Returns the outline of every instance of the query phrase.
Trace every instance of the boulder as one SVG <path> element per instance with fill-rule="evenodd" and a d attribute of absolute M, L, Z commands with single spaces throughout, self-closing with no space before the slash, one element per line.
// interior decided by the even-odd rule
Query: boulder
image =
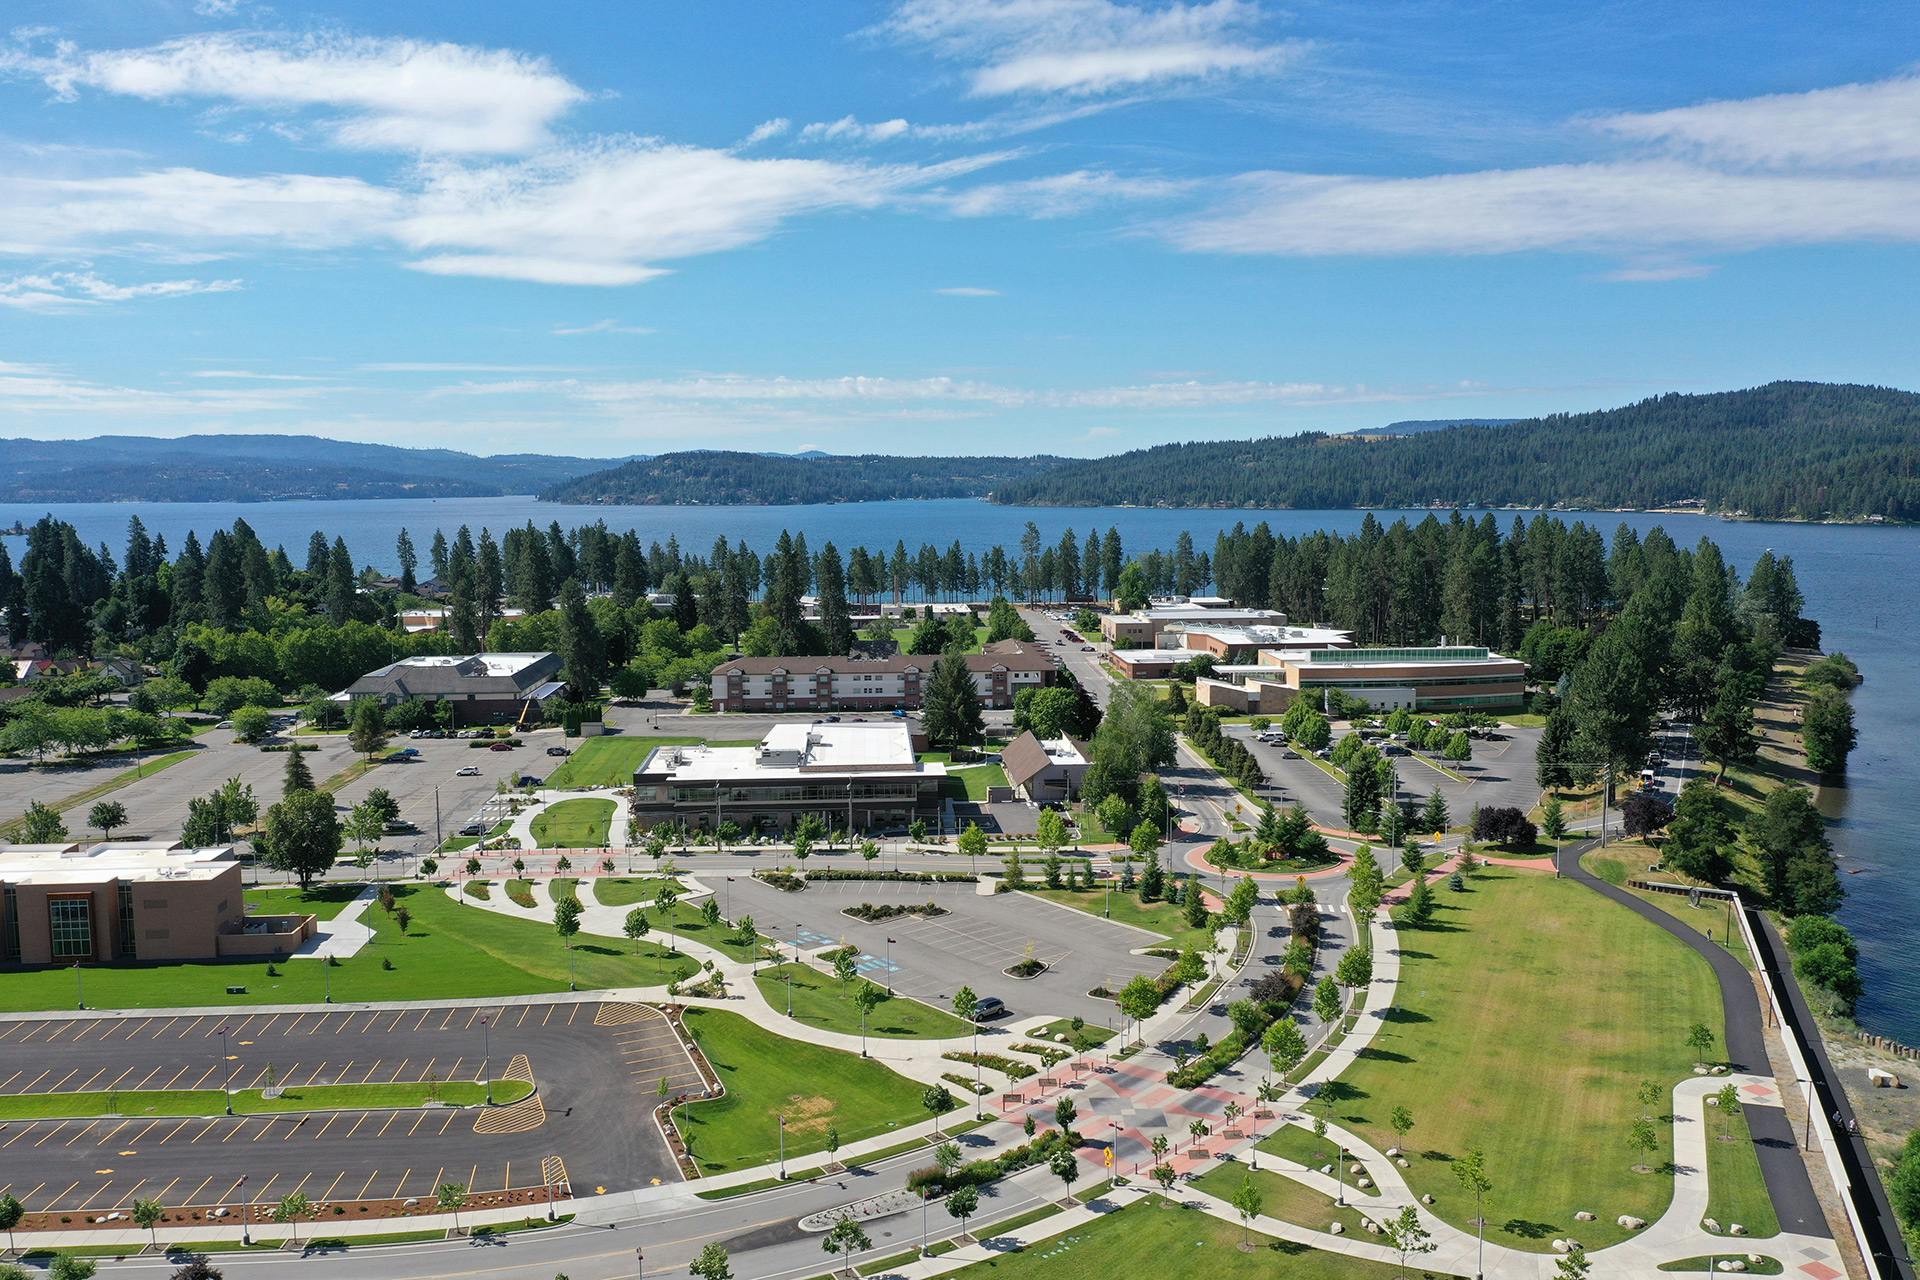
<path fill-rule="evenodd" d="M 1646 1223 L 1645 1219 L 1629 1215 L 1620 1215 L 1616 1220 L 1618 1225 L 1632 1231 L 1645 1229 Z"/>
<path fill-rule="evenodd" d="M 1590 1211 L 1582 1210 L 1574 1214 L 1576 1221 L 1596 1221 L 1596 1215 Z"/>
<path fill-rule="evenodd" d="M 1718 1270 L 1724 1272 L 1743 1272 L 1747 1270 L 1747 1265 L 1743 1260 L 1737 1259 L 1721 1260 L 1717 1265 Z"/>
<path fill-rule="evenodd" d="M 1344 1234 L 1344 1225 L 1337 1221 L 1332 1223 L 1329 1229 L 1332 1234 L 1339 1235 Z"/>
<path fill-rule="evenodd" d="M 1368 1234 L 1375 1235 L 1380 1234 L 1381 1229 L 1377 1224 L 1370 1220 L 1363 1220 L 1363 1225 Z"/>
<path fill-rule="evenodd" d="M 1551 1241 L 1551 1249 L 1556 1253 L 1566 1253 L 1570 1252 L 1572 1245 L 1567 1239 L 1556 1238 Z"/>
<path fill-rule="evenodd" d="M 1732 1223 L 1728 1229 L 1730 1234 L 1737 1236 L 1742 1236 L 1748 1233 L 1744 1225 L 1737 1223 Z"/>
<path fill-rule="evenodd" d="M 1701 1220 L 1701 1227 L 1710 1232 L 1718 1233 L 1721 1229 L 1721 1226 L 1717 1219 L 1710 1217 L 1706 1217 Z"/>
<path fill-rule="evenodd" d="M 1758 1264 L 1762 1263 L 1766 1260 L 1762 1255 L 1756 1254 L 1747 1254 L 1747 1261 L 1753 1264 Z"/>
<path fill-rule="evenodd" d="M 1397 1157 L 1396 1160 L 1397 1167 L 1405 1168 L 1409 1168 L 1409 1161 L 1404 1157 Z"/>
<path fill-rule="evenodd" d="M 1718 1107 L 1718 1097 L 1715 1095 L 1708 1095 L 1705 1100 L 1705 1105 L 1711 1107 Z"/>
<path fill-rule="evenodd" d="M 1722 1076 L 1730 1074 L 1730 1068 L 1725 1065 L 1717 1065 L 1712 1068 L 1712 1074 Z"/>
<path fill-rule="evenodd" d="M 1364 1166 L 1358 1163 L 1351 1163 L 1348 1170 L 1351 1175 L 1358 1176 L 1363 1175 L 1365 1171 Z"/>
<path fill-rule="evenodd" d="M 1692 1069 L 1692 1073 L 1697 1076 L 1704 1076 L 1709 1074 L 1709 1069 L 1703 1065 L 1696 1064 Z"/>
<path fill-rule="evenodd" d="M 1434 1197 L 1430 1194 L 1426 1194 L 1421 1197 L 1423 1203 L 1430 1206 L 1435 1203 Z"/>
<path fill-rule="evenodd" d="M 1385 1150 L 1384 1154 L 1390 1157 L 1398 1157 L 1402 1154 L 1401 1149 L 1396 1146 L 1391 1146 Z"/>
<path fill-rule="evenodd" d="M 1362 1176 L 1356 1180 L 1356 1186 L 1361 1189 L 1371 1189 L 1373 1185 L 1369 1178 Z"/>

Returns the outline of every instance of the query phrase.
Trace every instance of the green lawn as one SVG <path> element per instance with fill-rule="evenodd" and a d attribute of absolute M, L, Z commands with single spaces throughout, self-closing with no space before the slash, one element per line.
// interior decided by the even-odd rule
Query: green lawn
<path fill-rule="evenodd" d="M 1413 1162 L 1405 1175 L 1415 1192 L 1434 1194 L 1437 1214 L 1465 1229 L 1475 1210 L 1448 1168 L 1471 1144 L 1483 1147 L 1494 1188 L 1487 1200 L 1488 1239 L 1517 1248 L 1544 1252 L 1553 1237 L 1576 1231 L 1574 1212 L 1591 1209 L 1599 1220 L 1577 1224 L 1581 1239 L 1596 1250 L 1627 1235 L 1614 1221 L 1622 1213 L 1657 1221 L 1672 1198 L 1671 1172 L 1635 1173 L 1625 1137 L 1641 1110 L 1633 1091 L 1643 1079 L 1666 1088 L 1690 1074 L 1694 1056 L 1684 1043 L 1688 1026 L 1698 1021 L 1724 1037 L 1718 989 L 1709 966 L 1666 931 L 1575 883 L 1534 872 L 1486 867 L 1471 880 L 1469 893 L 1440 892 L 1432 925 L 1398 933 L 1403 962 L 1395 1005 L 1374 1041 L 1329 1094 L 1332 1114 L 1376 1146 L 1405 1145 Z M 1411 1137 L 1402 1144 L 1385 1122 L 1394 1105 L 1408 1105 L 1416 1118 Z"/>
<path fill-rule="evenodd" d="M 1736 1255 L 1747 1262 L 1746 1274 L 1763 1276 L 1780 1275 L 1784 1268 L 1778 1259 L 1762 1256 L 1757 1263 L 1743 1251 L 1737 1254 L 1731 1250 L 1726 1253 L 1715 1255 L 1705 1255 L 1659 1264 L 1659 1271 L 1680 1273 L 1703 1272 L 1716 1272 L 1717 1265 Z"/>
<path fill-rule="evenodd" d="M 519 907 L 530 909 L 538 905 L 532 891 L 532 881 L 516 877 L 505 882 L 504 890 L 509 900 Z"/>
<path fill-rule="evenodd" d="M 288 1090 L 269 1100 L 258 1089 L 235 1090 L 230 1097 L 234 1114 L 282 1114 L 356 1108 L 420 1108 L 431 1102 L 468 1106 L 484 1104 L 487 1090 L 484 1082 L 450 1081 L 437 1084 L 431 1098 L 425 1084 L 413 1083 L 308 1086 Z M 23 1094 L 0 1096 L 0 1121 L 107 1116 L 211 1116 L 224 1114 L 228 1097 L 219 1089 Z M 496 1104 L 520 1101 L 533 1091 L 528 1081 L 494 1080 L 493 1089 Z"/>
<path fill-rule="evenodd" d="M 1716 1108 L 1707 1108 L 1709 1197 L 1707 1214 L 1726 1227 L 1739 1223 L 1751 1237 L 1775 1236 L 1781 1228 L 1766 1189 L 1750 1128 L 1744 1115 L 1723 1121 Z M 1722 1133 L 1730 1135 L 1727 1141 L 1720 1140 Z"/>
<path fill-rule="evenodd" d="M 1069 1039 L 1066 1047 L 1070 1047 L 1072 1038 L 1077 1035 L 1089 1045 L 1101 1045 L 1117 1034 L 1112 1028 L 1083 1022 L 1077 1033 L 1073 1027 L 1071 1019 L 1062 1018 L 1043 1025 L 1031 1033 L 1031 1038 L 1059 1044 L 1059 1037 L 1065 1036 Z"/>
<path fill-rule="evenodd" d="M 720 950 L 737 961 L 753 962 L 761 958 L 761 948 L 772 944 L 773 940 L 765 935 L 757 933 L 752 941 L 743 941 L 736 937 L 735 924 L 723 919 L 716 924 L 709 925 L 697 907 L 684 902 L 676 902 L 671 912 L 663 915 L 656 906 L 648 906 L 647 914 L 654 931 L 651 938 L 663 941 L 663 931 L 671 932 L 668 941 L 676 938 L 695 941 Z"/>
<path fill-rule="evenodd" d="M 1667 914 L 1681 924 L 1726 946 L 1746 967 L 1753 968 L 1750 954 L 1724 900 L 1706 898 L 1696 907 L 1685 896 L 1628 888 L 1628 892 Z M 1653 872 L 1649 869 L 1659 855 L 1638 841 L 1614 843 L 1604 852 L 1596 850 L 1583 856 L 1581 861 L 1584 868 L 1610 884 L 1626 889 L 1628 879 L 1645 879 L 1673 883 L 1692 883 L 1686 878 L 1670 871 Z"/>
<path fill-rule="evenodd" d="M 812 1027 L 849 1034 L 860 1033 L 860 1015 L 851 992 L 867 979 L 857 979 L 851 988 L 844 988 L 837 978 L 801 964 L 788 963 L 765 969 L 755 975 L 755 981 L 764 997 L 777 1010 L 785 1011 L 790 976 L 794 1019 Z M 895 997 L 877 1006 L 868 1020 L 868 1035 L 878 1038 L 941 1039 L 967 1035 L 971 1026 L 951 1013 L 905 997 Z"/>
<path fill-rule="evenodd" d="M 533 818 L 531 832 L 537 848 L 599 848 L 607 845 L 611 821 L 616 807 L 612 799 L 583 798 L 563 801 L 550 806 Z"/>
<path fill-rule="evenodd" d="M 284 915 L 311 914 L 323 921 L 333 920 L 358 896 L 365 886 L 358 883 L 319 883 L 305 890 L 296 887 L 255 887 L 246 889 L 244 894 L 250 915 Z"/>
<path fill-rule="evenodd" d="M 622 878 L 602 877 L 595 881 L 593 893 L 599 903 L 606 906 L 629 906 L 653 902 L 663 888 L 672 887 L 677 894 L 684 893 L 684 885 L 677 880 L 667 877 Z"/>
<path fill-rule="evenodd" d="M 978 802 L 986 801 L 990 787 L 1006 788 L 1009 784 L 1002 766 L 996 762 L 973 766 L 950 767 L 944 790 L 955 798 Z"/>
<path fill-rule="evenodd" d="M 691 1007 L 685 1014 L 686 1025 L 725 1084 L 726 1094 L 718 1099 L 685 1105 L 676 1114 L 701 1169 L 709 1175 L 764 1164 L 776 1158 L 780 1115 L 786 1116 L 786 1153 L 789 1159 L 823 1150 L 831 1127 L 845 1145 L 924 1120 L 928 1114 L 920 1104 L 924 1086 L 860 1056 L 781 1037 L 732 1012 Z"/>
<path fill-rule="evenodd" d="M 1287 1124 L 1279 1127 L 1256 1145 L 1260 1151 L 1276 1155 L 1315 1170 L 1335 1160 L 1340 1148 L 1329 1139 L 1317 1138 L 1310 1128 L 1302 1125 Z M 1305 1074 L 1304 1070 L 1296 1070 L 1295 1077 Z"/>
<path fill-rule="evenodd" d="M 915 627 L 895 627 L 892 632 L 893 638 L 901 654 L 906 654 L 908 645 L 911 640 Z M 974 630 L 974 641 L 964 652 L 977 653 L 982 651 L 988 631 L 986 625 L 976 624 Z M 928 656 L 929 663 L 934 660 L 934 656 Z"/>
<path fill-rule="evenodd" d="M 1242 1252 L 1243 1229 L 1238 1223 L 1224 1221 L 1152 1195 L 1067 1232 L 1010 1254 L 975 1263 L 953 1274 L 975 1280 L 990 1270 L 1015 1280 L 1053 1280 L 1064 1275 L 1100 1276 L 1103 1280 L 1164 1280 L 1169 1275 L 1206 1277 L 1212 1280 L 1364 1280 L 1385 1280 L 1434 1274 L 1412 1266 L 1405 1269 L 1314 1249 L 1307 1246 L 1251 1233 L 1252 1251 Z M 974 1233 L 989 1238 L 995 1231 L 989 1224 Z"/>
<path fill-rule="evenodd" d="M 545 786 L 552 788 L 622 787 L 632 785 L 634 773 L 654 748 L 663 746 L 698 745 L 709 741 L 698 737 L 601 736 L 582 740 L 573 749 L 573 754 L 547 777 Z M 709 745 L 750 745 L 744 741 L 714 741 Z"/>
<path fill-rule="evenodd" d="M 1282 1174 L 1263 1169 L 1251 1170 L 1243 1163 L 1219 1163 L 1195 1180 L 1193 1186 L 1229 1202 L 1240 1189 L 1243 1177 L 1249 1176 L 1262 1197 L 1261 1214 L 1326 1233 L 1333 1222 L 1340 1222 L 1349 1237 L 1365 1238 L 1363 1215 L 1351 1207 L 1341 1207 L 1330 1197 Z"/>
<path fill-rule="evenodd" d="M 1135 893 L 1122 892 L 1116 885 L 1111 894 L 1111 919 L 1120 923 L 1133 925 L 1161 935 L 1175 947 L 1182 949 L 1192 947 L 1204 953 L 1213 943 L 1212 928 L 1194 928 L 1186 923 L 1182 909 L 1163 902 L 1141 903 Z M 1034 895 L 1100 917 L 1108 908 L 1109 894 L 1104 888 L 1088 890 L 1053 890 L 1038 888 L 1029 891 Z M 1031 880 L 1039 875 L 1033 858 L 1025 860 L 1027 874 Z"/>
<path fill-rule="evenodd" d="M 328 970 L 314 960 L 279 961 L 277 976 L 267 975 L 268 961 L 248 961 L 88 967 L 82 973 L 87 1004 L 102 1008 L 169 1008 L 187 1006 L 319 1003 L 329 976 L 335 1002 L 441 999 L 547 993 L 567 990 L 568 958 L 549 923 L 514 918 L 456 901 L 439 889 L 397 884 L 394 891 L 412 915 L 409 934 L 401 936 L 390 914 L 374 906 L 363 920 L 377 932 L 372 944 Z M 654 985 L 695 974 L 696 964 L 649 941 L 635 950 L 628 940 L 578 935 L 573 957 L 582 989 Z M 75 975 L 69 966 L 11 972 L 0 985 L 0 1012 L 74 1007 Z M 228 985 L 245 987 L 243 994 L 225 994 Z M 382 959 L 392 959 L 393 971 L 381 968 Z"/>

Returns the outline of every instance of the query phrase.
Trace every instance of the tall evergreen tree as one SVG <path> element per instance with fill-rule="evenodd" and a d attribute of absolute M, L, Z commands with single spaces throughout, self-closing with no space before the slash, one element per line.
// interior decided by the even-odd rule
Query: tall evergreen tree
<path fill-rule="evenodd" d="M 947 652 L 936 661 L 928 678 L 923 697 L 922 720 L 930 740 L 937 746 L 947 749 L 980 741 L 984 730 L 984 721 L 976 684 L 963 655 L 956 652 Z"/>

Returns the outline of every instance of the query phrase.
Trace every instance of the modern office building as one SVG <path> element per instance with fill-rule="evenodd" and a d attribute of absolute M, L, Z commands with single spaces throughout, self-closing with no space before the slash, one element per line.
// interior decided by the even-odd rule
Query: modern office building
<path fill-rule="evenodd" d="M 888 720 L 876 722 L 798 722 L 775 725 L 757 745 L 744 747 L 662 746 L 652 751 L 635 772 L 631 813 L 646 828 L 670 821 L 707 830 L 731 821 L 746 831 L 786 831 L 810 813 L 830 827 L 858 831 L 899 830 L 917 818 L 933 822 L 940 817 L 947 774 L 944 764 L 917 762 L 908 722 Z"/>
<path fill-rule="evenodd" d="M 1205 705 L 1270 715 L 1280 713 L 1298 696 L 1318 696 L 1335 689 L 1379 709 L 1512 711 L 1525 705 L 1527 664 L 1481 647 L 1464 647 L 1364 648 L 1312 650 L 1261 650 L 1255 663 L 1225 665 L 1196 687 L 1196 700 Z"/>
<path fill-rule="evenodd" d="M 1087 746 L 1069 737 L 1041 740 L 1029 731 L 1017 735 L 1001 752 L 1001 762 L 1010 784 L 1016 792 L 1035 804 L 1064 803 L 1078 798 L 1090 757 Z"/>
<path fill-rule="evenodd" d="M 241 882 L 241 867 L 231 847 L 200 848 L 104 843 L 0 846 L 0 963 L 16 966 L 114 961 L 174 961 L 289 954 L 314 931 L 314 916 L 247 917 Z"/>
<path fill-rule="evenodd" d="M 1178 647 L 1192 652 L 1209 654 L 1222 663 L 1250 662 L 1263 650 L 1322 650 L 1351 648 L 1353 644 L 1351 632 L 1326 628 L 1312 628 L 1283 625 L 1190 625 L 1177 634 Z"/>
<path fill-rule="evenodd" d="M 1178 635 L 1190 626 L 1285 626 L 1289 620 L 1285 614 L 1274 610 L 1216 606 L 1191 602 L 1157 605 L 1135 612 L 1109 615 L 1101 619 L 1101 636 L 1117 648 L 1179 647 Z"/>
<path fill-rule="evenodd" d="M 722 711 L 894 710 L 920 707 L 936 656 L 896 655 L 884 658 L 816 657 L 803 656 L 734 658 L 717 666 L 710 677 L 713 706 Z M 966 655 L 966 662 L 984 708 L 1010 708 L 1021 688 L 1050 686 L 1061 678 L 1058 663 L 1053 656 L 1031 645 L 1018 651 Z"/>
<path fill-rule="evenodd" d="M 407 657 L 366 674 L 332 698 L 344 702 L 367 696 L 389 706 L 410 698 L 430 703 L 448 702 L 454 725 L 518 724 L 542 720 L 546 704 L 564 689 L 556 677 L 563 663 L 558 654 L 550 652 Z"/>

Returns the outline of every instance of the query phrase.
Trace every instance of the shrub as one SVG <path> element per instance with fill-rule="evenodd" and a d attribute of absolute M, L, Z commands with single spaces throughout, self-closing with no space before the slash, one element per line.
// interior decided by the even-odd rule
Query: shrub
<path fill-rule="evenodd" d="M 1518 808 L 1489 806 L 1477 810 L 1473 826 L 1473 839 L 1503 845 L 1510 848 L 1529 848 L 1537 841 L 1537 828 Z"/>

